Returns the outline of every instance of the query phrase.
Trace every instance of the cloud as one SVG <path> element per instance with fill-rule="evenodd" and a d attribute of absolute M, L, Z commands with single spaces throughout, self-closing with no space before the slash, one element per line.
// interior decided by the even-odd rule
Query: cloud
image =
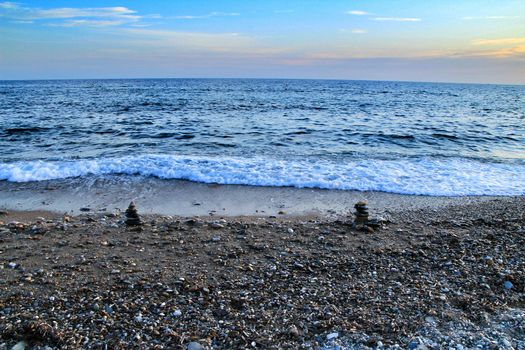
<path fill-rule="evenodd" d="M 132 41 L 141 46 L 152 46 L 157 47 L 161 50 L 165 48 L 170 49 L 176 48 L 180 50 L 193 51 L 234 52 L 242 52 L 254 49 L 255 42 L 252 37 L 247 36 L 236 33 L 215 33 L 187 32 L 168 30 L 159 30 L 135 28 L 123 29 L 123 33 L 132 35 Z"/>
<path fill-rule="evenodd" d="M 468 16 L 461 18 L 464 20 L 499 20 L 510 19 L 514 19 L 521 18 L 518 16 L 506 16 L 502 15 L 500 16 L 484 16 L 478 17 L 472 16 Z"/>
<path fill-rule="evenodd" d="M 346 14 L 351 15 L 362 16 L 366 16 L 373 20 L 376 21 L 386 21 L 407 22 L 418 22 L 422 21 L 422 19 L 417 17 L 400 17 L 382 16 L 378 16 L 371 13 L 365 11 L 359 10 L 350 10 L 352 11 L 347 11 Z M 377 17 L 370 18 L 372 16 L 377 16 Z"/>
<path fill-rule="evenodd" d="M 240 16 L 240 13 L 232 12 L 231 13 L 225 12 L 213 12 L 203 15 L 184 15 L 171 17 L 171 18 L 176 19 L 203 19 L 215 17 L 219 17 L 226 16 L 226 17 L 231 16 Z"/>
<path fill-rule="evenodd" d="M 405 22 L 419 22 L 423 20 L 421 18 L 403 17 L 376 17 L 372 19 L 375 21 L 386 21 Z"/>
<path fill-rule="evenodd" d="M 45 9 L 33 7 L 26 7 L 16 3 L 10 2 L 0 2 L 0 16 L 6 17 L 18 21 L 38 21 L 63 20 L 63 22 L 45 23 L 50 26 L 73 27 L 85 25 L 101 27 L 104 26 L 113 26 L 139 22 L 142 18 L 160 18 L 160 15 L 149 15 L 145 16 L 137 14 L 137 11 L 122 6 L 110 7 L 77 8 L 67 7 L 62 7 Z"/>
<path fill-rule="evenodd" d="M 352 29 L 351 29 L 342 28 L 338 30 L 341 32 L 349 32 L 355 34 L 365 34 L 369 32 L 367 30 L 358 28 Z"/>
<path fill-rule="evenodd" d="M 365 11 L 357 10 L 353 10 L 351 11 L 347 11 L 346 14 L 353 15 L 362 16 L 367 15 L 371 15 L 371 14 Z"/>
<path fill-rule="evenodd" d="M 82 26 L 99 27 L 103 27 L 116 26 L 121 25 L 125 23 L 124 21 L 112 20 L 85 20 L 82 19 L 78 20 L 68 20 L 63 22 L 57 23 L 51 23 L 47 26 L 58 27 L 77 27 Z"/>
<path fill-rule="evenodd" d="M 488 39 L 479 39 L 472 41 L 472 45 L 485 46 L 499 46 L 510 45 L 525 44 L 525 37 L 515 37 L 514 38 L 510 38 Z"/>

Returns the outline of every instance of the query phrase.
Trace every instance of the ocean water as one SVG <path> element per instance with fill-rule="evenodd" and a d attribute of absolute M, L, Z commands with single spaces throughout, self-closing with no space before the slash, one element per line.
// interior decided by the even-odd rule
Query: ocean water
<path fill-rule="evenodd" d="M 93 176 L 114 176 L 119 174 L 188 180 L 208 183 L 382 191 L 398 193 L 441 196 L 468 195 L 525 195 L 525 86 L 450 84 L 393 82 L 306 80 L 218 79 L 143 79 L 132 80 L 0 81 L 0 181 L 24 182 Z"/>

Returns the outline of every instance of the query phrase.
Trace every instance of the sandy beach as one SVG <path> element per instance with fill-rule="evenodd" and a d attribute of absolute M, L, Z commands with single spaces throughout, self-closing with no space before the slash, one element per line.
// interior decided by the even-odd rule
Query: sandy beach
<path fill-rule="evenodd" d="M 55 211 L 9 211 L 0 217 L 1 284 L 0 303 L 0 349 L 8 349 L 20 342 L 36 349 L 241 349 L 335 349 L 341 346 L 347 349 L 401 348 L 418 349 L 462 348 L 525 349 L 525 254 L 525 201 L 523 197 L 437 198 L 337 191 L 281 190 L 217 186 L 221 195 L 213 202 L 187 206 L 212 216 L 182 211 L 185 215 L 152 214 L 154 199 L 137 201 L 144 225 L 130 227 L 125 225 L 123 213 L 115 208 L 123 203 L 104 209 L 94 202 L 88 202 L 80 213 L 80 200 L 62 213 Z M 368 199 L 372 217 L 382 217 L 382 225 L 372 231 L 353 227 L 353 215 L 347 215 L 356 196 Z M 251 207 L 224 206 L 226 214 L 218 212 L 216 205 L 235 202 L 235 191 L 244 193 Z M 36 197 L 47 201 L 61 189 L 56 188 L 34 192 Z M 17 190 L 9 188 L 11 195 L 29 199 L 21 185 Z M 279 193 L 284 200 L 270 206 L 266 201 Z M 303 204 L 300 210 L 293 206 L 294 198 Z M 347 196 L 345 201 L 337 201 L 331 196 Z M 58 209 L 51 204 L 38 209 Z M 243 210 L 260 212 L 248 216 Z M 163 200 L 174 194 L 166 191 Z"/>

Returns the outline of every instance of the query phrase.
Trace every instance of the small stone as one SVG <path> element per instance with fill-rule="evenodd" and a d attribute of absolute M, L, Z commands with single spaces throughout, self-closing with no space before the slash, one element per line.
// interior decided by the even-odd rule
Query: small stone
<path fill-rule="evenodd" d="M 224 228 L 224 225 L 220 224 L 222 223 L 216 222 L 212 222 L 210 225 L 211 228 L 216 229 L 220 229 Z"/>
<path fill-rule="evenodd" d="M 327 340 L 331 340 L 336 338 L 340 335 L 339 334 L 338 332 L 334 332 L 332 333 L 331 333 L 326 336 Z"/>
<path fill-rule="evenodd" d="M 9 268 L 14 269 L 18 266 L 16 263 L 12 262 L 11 261 L 8 265 Z"/>
<path fill-rule="evenodd" d="M 172 314 L 173 317 L 180 317 L 182 314 L 181 310 L 175 310 Z"/>
<path fill-rule="evenodd" d="M 87 212 L 91 211 L 91 208 L 85 207 L 83 207 L 79 209 L 81 212 Z"/>
<path fill-rule="evenodd" d="M 504 287 L 504 289 L 509 290 L 513 287 L 513 283 L 512 282 L 507 280 L 508 281 L 505 281 L 503 285 Z"/>
<path fill-rule="evenodd" d="M 506 348 L 510 349 L 512 346 L 511 342 L 507 339 L 505 337 L 502 341 L 502 342 L 505 347 Z"/>
<path fill-rule="evenodd" d="M 205 350 L 205 347 L 200 344 L 197 342 L 190 342 L 187 347 L 187 350 Z"/>
<path fill-rule="evenodd" d="M 24 350 L 26 348 L 28 344 L 24 341 L 21 341 L 19 342 L 13 346 L 11 350 Z"/>
<path fill-rule="evenodd" d="M 292 325 L 291 327 L 290 325 L 289 331 L 288 329 L 289 334 L 295 337 L 299 337 L 300 335 L 298 328 L 294 325 Z"/>
<path fill-rule="evenodd" d="M 291 228 L 288 228 L 287 231 L 289 234 L 293 234 L 294 232 L 295 231 Z"/>

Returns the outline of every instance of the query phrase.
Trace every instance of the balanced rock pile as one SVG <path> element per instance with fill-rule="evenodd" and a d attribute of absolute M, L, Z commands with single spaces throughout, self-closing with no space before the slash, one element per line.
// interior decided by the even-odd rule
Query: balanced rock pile
<path fill-rule="evenodd" d="M 360 202 L 356 203 L 354 207 L 356 211 L 355 212 L 355 219 L 354 221 L 355 225 L 365 225 L 368 221 L 369 215 L 367 203 L 366 201 L 358 201 Z"/>
<path fill-rule="evenodd" d="M 355 211 L 355 218 L 353 224 L 355 228 L 373 233 L 375 229 L 379 228 L 384 220 L 380 219 L 369 219 L 368 204 L 366 201 L 360 201 L 354 205 Z"/>
<path fill-rule="evenodd" d="M 124 223 L 128 226 L 139 226 L 143 224 L 137 211 L 135 203 L 132 201 L 129 206 L 125 212 L 126 219 Z"/>

